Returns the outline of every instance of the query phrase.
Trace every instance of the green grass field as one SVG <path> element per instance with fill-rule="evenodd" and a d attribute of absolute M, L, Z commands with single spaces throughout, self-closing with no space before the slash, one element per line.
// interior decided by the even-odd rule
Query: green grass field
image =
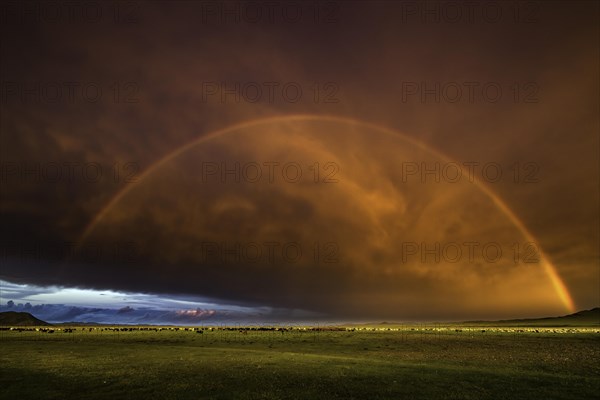
<path fill-rule="evenodd" d="M 397 330 L 315 331 L 294 330 L 282 333 L 278 331 L 206 331 L 202 334 L 181 330 L 119 332 L 79 327 L 73 334 L 58 330 L 51 334 L 37 331 L 0 331 L 0 398 L 5 399 L 65 399 L 74 398 L 99 399 L 378 399 L 596 399 L 600 390 L 600 334 L 597 328 L 527 330 L 502 328 L 460 328 L 453 326 L 447 329 L 401 328 Z"/>

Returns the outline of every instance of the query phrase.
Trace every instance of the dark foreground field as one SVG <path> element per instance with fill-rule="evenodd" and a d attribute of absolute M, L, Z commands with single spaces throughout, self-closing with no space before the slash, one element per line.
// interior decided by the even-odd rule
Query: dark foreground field
<path fill-rule="evenodd" d="M 334 331 L 237 331 L 208 330 L 201 334 L 189 330 L 135 331 L 129 332 L 82 328 L 67 334 L 63 328 L 52 333 L 37 331 L 0 331 L 0 398 L 5 399 L 121 399 L 128 398 L 153 399 L 447 399 L 596 399 L 600 390 L 600 337 L 598 329 L 554 330 L 492 329 L 422 329 Z"/>

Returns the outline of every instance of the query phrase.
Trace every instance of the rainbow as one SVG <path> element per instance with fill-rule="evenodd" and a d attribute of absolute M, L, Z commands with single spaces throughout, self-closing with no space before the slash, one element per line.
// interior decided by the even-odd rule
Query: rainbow
<path fill-rule="evenodd" d="M 121 190 L 98 212 L 84 230 L 80 238 L 79 244 L 84 243 L 95 227 L 116 204 L 140 182 L 164 165 L 196 145 L 214 138 L 237 130 L 270 123 L 302 121 L 313 121 L 336 122 L 361 126 L 395 136 L 399 136 L 408 142 L 438 157 L 446 162 L 454 162 L 451 158 L 413 138 L 387 128 L 371 123 L 343 117 L 333 116 L 322 116 L 306 114 L 292 115 L 264 118 L 247 121 L 233 125 L 223 129 L 215 131 L 196 139 L 168 154 L 153 164 L 142 173 L 136 181 L 129 184 Z M 548 256 L 540 249 L 540 262 L 554 289 L 561 302 L 569 312 L 575 312 L 575 305 L 568 290 Z M 534 237 L 522 222 L 503 201 L 482 182 L 473 177 L 473 183 L 487 196 L 491 199 L 494 203 L 522 233 L 528 242 L 536 242 Z"/>

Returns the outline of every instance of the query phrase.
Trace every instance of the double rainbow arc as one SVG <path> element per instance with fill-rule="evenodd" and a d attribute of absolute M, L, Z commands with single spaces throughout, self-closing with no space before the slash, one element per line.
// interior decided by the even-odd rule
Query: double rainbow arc
<path fill-rule="evenodd" d="M 210 133 L 194 140 L 173 151 L 153 164 L 140 175 L 136 181 L 129 184 L 122 189 L 97 213 L 84 230 L 78 243 L 84 243 L 96 226 L 119 201 L 125 197 L 135 186 L 164 165 L 195 146 L 211 139 L 237 130 L 270 123 L 292 122 L 299 121 L 317 121 L 345 123 L 372 129 L 390 135 L 400 137 L 415 146 L 435 155 L 445 162 L 454 162 L 449 157 L 413 138 L 387 128 L 371 123 L 343 117 L 331 116 L 321 116 L 306 114 L 293 115 L 264 118 L 242 122 Z M 550 259 L 543 251 L 539 248 L 540 263 L 551 283 L 557 295 L 567 311 L 571 312 L 575 311 L 575 305 L 567 288 Z M 486 196 L 490 198 L 502 213 L 508 217 L 512 224 L 520 230 L 527 241 L 536 242 L 535 238 L 529 231 L 524 224 L 512 211 L 502 199 L 479 180 L 473 177 L 473 182 Z"/>

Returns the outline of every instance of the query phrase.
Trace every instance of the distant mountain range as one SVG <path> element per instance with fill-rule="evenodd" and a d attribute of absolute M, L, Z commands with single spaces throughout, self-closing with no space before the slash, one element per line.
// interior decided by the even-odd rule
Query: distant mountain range
<path fill-rule="evenodd" d="M 600 306 L 592 309 L 577 312 L 572 314 L 556 317 L 549 317 L 533 319 L 520 319 L 491 321 L 470 321 L 464 323 L 466 324 L 476 324 L 499 325 L 522 326 L 537 326 L 541 327 L 546 326 L 554 327 L 569 326 L 600 326 Z"/>
<path fill-rule="evenodd" d="M 415 324 L 424 324 L 453 325 L 501 326 L 521 327 L 596 327 L 600 326 L 600 306 L 592 309 L 580 311 L 572 314 L 562 316 L 537 318 L 502 320 L 476 320 L 457 322 L 439 322 L 433 321 L 411 322 L 383 322 L 375 323 L 347 324 L 351 326 L 375 326 L 396 327 Z"/>
<path fill-rule="evenodd" d="M 6 312 L 0 312 L 0 326 L 47 326 L 51 324 L 41 320 L 26 312 L 19 312 L 10 311 Z"/>
<path fill-rule="evenodd" d="M 533 319 L 521 319 L 490 321 L 469 321 L 450 324 L 458 324 L 481 325 L 495 326 L 504 325 L 510 326 L 549 327 L 565 327 L 588 326 L 600 326 L 600 307 L 588 310 L 580 311 L 572 314 L 556 317 L 549 317 Z M 51 324 L 41 320 L 26 312 L 19 312 L 10 311 L 6 312 L 0 312 L 0 326 L 46 326 Z M 94 323 L 72 322 L 74 323 L 62 323 L 59 325 L 99 325 Z M 392 323 L 384 322 L 376 325 L 400 325 L 397 323 Z M 374 324 L 364 324 L 368 326 Z"/>

